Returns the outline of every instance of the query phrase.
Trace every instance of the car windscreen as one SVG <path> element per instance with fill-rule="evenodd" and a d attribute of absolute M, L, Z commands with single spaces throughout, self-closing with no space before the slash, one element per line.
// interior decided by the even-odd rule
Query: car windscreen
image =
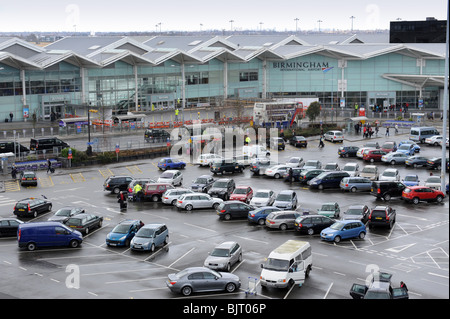
<path fill-rule="evenodd" d="M 269 197 L 269 193 L 267 192 L 258 192 L 253 196 L 256 198 L 267 198 Z"/>
<path fill-rule="evenodd" d="M 417 181 L 418 177 L 417 179 L 417 176 L 405 176 L 404 181 Z"/>
<path fill-rule="evenodd" d="M 356 170 L 356 166 L 350 165 L 346 165 L 345 167 L 344 165 L 343 171 L 354 171 Z"/>
<path fill-rule="evenodd" d="M 194 182 L 194 183 L 199 184 L 205 184 L 207 183 L 207 179 L 205 178 L 197 178 Z"/>
<path fill-rule="evenodd" d="M 243 188 L 236 188 L 234 192 L 234 194 L 245 194 L 247 193 L 247 189 Z"/>
<path fill-rule="evenodd" d="M 290 201 L 292 197 L 290 196 L 292 195 L 286 194 L 279 194 L 276 199 L 278 201 Z"/>
<path fill-rule="evenodd" d="M 272 258 L 268 258 L 266 262 L 263 264 L 263 268 L 268 270 L 279 271 L 288 271 L 289 267 L 289 260 L 284 260 Z"/>
<path fill-rule="evenodd" d="M 361 171 L 364 173 L 375 173 L 377 170 L 377 168 L 375 167 L 366 167 Z"/>
<path fill-rule="evenodd" d="M 128 232 L 130 228 L 130 225 L 127 225 L 121 224 L 114 227 L 115 228 L 111 231 L 114 233 L 118 233 L 123 234 L 129 233 Z"/>
<path fill-rule="evenodd" d="M 384 173 L 383 171 L 383 176 L 392 177 L 396 176 L 396 173 L 393 171 L 385 171 Z"/>
<path fill-rule="evenodd" d="M 333 211 L 335 210 L 335 206 L 333 205 L 323 205 L 321 209 L 323 211 Z"/>
<path fill-rule="evenodd" d="M 228 257 L 229 255 L 229 251 L 227 249 L 223 249 L 217 248 L 212 251 L 211 256 L 218 257 Z"/>
<path fill-rule="evenodd" d="M 70 216 L 70 214 L 72 210 L 70 209 L 61 209 L 57 211 L 55 215 L 56 216 Z"/>
<path fill-rule="evenodd" d="M 227 182 L 215 182 L 213 185 L 213 187 L 218 188 L 226 188 L 227 186 Z"/>
<path fill-rule="evenodd" d="M 161 174 L 160 177 L 163 178 L 172 178 L 174 174 L 170 172 L 165 172 Z"/>
<path fill-rule="evenodd" d="M 146 238 L 152 238 L 155 231 L 154 229 L 145 228 L 141 228 L 136 234 L 135 236 L 137 237 Z"/>
<path fill-rule="evenodd" d="M 348 209 L 345 213 L 345 214 L 350 215 L 362 215 L 363 213 L 364 212 L 360 209 Z"/>

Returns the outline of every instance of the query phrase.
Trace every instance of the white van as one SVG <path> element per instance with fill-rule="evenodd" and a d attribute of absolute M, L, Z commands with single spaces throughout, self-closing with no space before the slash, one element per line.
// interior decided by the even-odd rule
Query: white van
<path fill-rule="evenodd" d="M 410 131 L 410 134 L 409 139 L 418 143 L 425 143 L 426 138 L 433 137 L 431 136 L 439 135 L 439 131 L 433 127 L 412 127 Z"/>
<path fill-rule="evenodd" d="M 262 287 L 286 288 L 296 284 L 302 285 L 312 269 L 312 256 L 310 242 L 294 240 L 289 240 L 270 253 L 265 263 L 261 264 L 262 271 L 260 278 L 260 283 Z"/>
<path fill-rule="evenodd" d="M 257 145 L 244 145 L 242 148 L 242 155 L 245 155 L 251 158 L 258 157 L 265 157 L 270 156 L 270 152 L 267 150 L 265 146 Z"/>

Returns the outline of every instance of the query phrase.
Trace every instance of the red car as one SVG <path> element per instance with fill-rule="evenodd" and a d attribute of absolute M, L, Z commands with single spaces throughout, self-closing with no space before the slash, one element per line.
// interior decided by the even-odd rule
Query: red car
<path fill-rule="evenodd" d="M 371 162 L 380 161 L 381 161 L 382 156 L 387 154 L 386 152 L 380 149 L 374 149 L 363 153 L 363 160 Z"/>
<path fill-rule="evenodd" d="M 412 202 L 417 205 L 421 201 L 425 201 L 429 202 L 432 201 L 436 201 L 437 203 L 441 203 L 446 195 L 442 191 L 423 186 L 412 186 L 404 189 L 402 193 L 402 197 L 405 201 Z"/>
<path fill-rule="evenodd" d="M 251 187 L 247 186 L 237 186 L 231 195 L 229 199 L 230 200 L 236 200 L 244 202 L 249 203 L 253 196 L 253 191 Z"/>
<path fill-rule="evenodd" d="M 395 152 L 397 150 L 397 146 L 396 142 L 387 141 L 382 145 L 380 149 L 385 152 L 387 153 L 391 152 Z"/>

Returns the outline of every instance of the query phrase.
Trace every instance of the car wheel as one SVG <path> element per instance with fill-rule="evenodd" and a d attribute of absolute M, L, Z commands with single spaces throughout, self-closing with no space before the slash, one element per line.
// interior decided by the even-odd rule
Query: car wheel
<path fill-rule="evenodd" d="M 231 265 L 232 264 L 228 263 L 225 270 L 228 272 L 232 271 L 231 270 Z"/>
<path fill-rule="evenodd" d="M 224 217 L 225 220 L 231 220 L 231 215 L 230 214 L 226 214 Z"/>
<path fill-rule="evenodd" d="M 395 165 L 396 164 L 395 160 L 393 160 L 390 162 L 391 165 Z"/>
<path fill-rule="evenodd" d="M 34 251 L 36 248 L 36 244 L 34 243 L 28 243 L 27 246 L 26 245 L 28 251 Z"/>
<path fill-rule="evenodd" d="M 265 220 L 263 219 L 259 219 L 258 222 L 258 224 L 262 226 L 265 225 Z"/>
<path fill-rule="evenodd" d="M 181 169 L 184 169 L 185 167 L 185 165 L 181 165 Z"/>
<path fill-rule="evenodd" d="M 34 218 L 36 218 L 38 216 L 38 212 L 35 210 L 36 211 L 32 211 L 34 212 L 32 213 Z"/>
<path fill-rule="evenodd" d="M 308 236 L 309 235 L 313 235 L 314 233 L 314 229 L 313 228 L 309 228 L 307 231 Z"/>
<path fill-rule="evenodd" d="M 75 240 L 70 241 L 69 246 L 71 248 L 77 248 L 79 245 L 79 241 L 74 239 Z"/>
<path fill-rule="evenodd" d="M 118 187 L 116 187 L 113 189 L 113 193 L 115 194 L 119 194 L 120 190 Z"/>
<path fill-rule="evenodd" d="M 189 286 L 185 286 L 181 289 L 181 293 L 185 296 L 187 296 L 191 295 L 192 291 L 192 288 Z"/>
<path fill-rule="evenodd" d="M 48 211 L 51 211 L 52 210 L 52 206 L 51 203 L 48 207 Z"/>
<path fill-rule="evenodd" d="M 159 198 L 157 195 L 153 195 L 152 197 L 152 201 L 155 202 L 157 202 Z"/>
<path fill-rule="evenodd" d="M 418 197 L 414 197 L 412 201 L 415 205 L 419 204 L 420 201 Z"/>
<path fill-rule="evenodd" d="M 437 203 L 441 203 L 443 201 L 443 197 L 440 195 L 439 194 L 436 198 Z"/>
<path fill-rule="evenodd" d="M 374 161 L 373 157 L 372 159 L 371 157 L 370 162 L 373 163 Z"/>
<path fill-rule="evenodd" d="M 285 231 L 287 229 L 287 225 L 285 224 L 281 224 L 279 228 L 281 229 L 279 230 Z"/>
<path fill-rule="evenodd" d="M 334 241 L 335 243 L 339 243 L 341 241 L 341 237 L 339 236 L 335 236 Z"/>
<path fill-rule="evenodd" d="M 306 278 L 310 276 L 309 275 L 311 270 L 311 265 L 309 265 L 306 270 L 305 275 Z"/>
<path fill-rule="evenodd" d="M 385 201 L 389 201 L 391 198 L 392 197 L 388 194 L 385 194 L 383 198 Z"/>
<path fill-rule="evenodd" d="M 359 235 L 359 239 L 364 239 L 365 237 L 365 232 L 361 232 Z"/>
<path fill-rule="evenodd" d="M 191 211 L 193 208 L 193 206 L 189 204 L 185 206 L 185 208 L 187 211 Z"/>
<path fill-rule="evenodd" d="M 213 209 L 217 210 L 216 209 L 218 208 L 219 204 L 220 203 L 214 203 L 213 205 Z"/>
<path fill-rule="evenodd" d="M 87 235 L 89 234 L 89 227 L 86 227 L 84 234 Z"/>
<path fill-rule="evenodd" d="M 275 179 L 279 179 L 280 178 L 280 174 L 276 173 L 274 176 Z"/>
<path fill-rule="evenodd" d="M 165 238 L 164 243 L 164 245 L 167 245 L 169 242 L 169 237 L 168 234 Z"/>
<path fill-rule="evenodd" d="M 177 201 L 175 198 L 171 203 L 171 205 L 175 206 L 177 202 Z"/>
<path fill-rule="evenodd" d="M 320 190 L 324 190 L 322 189 L 324 188 L 322 184 L 318 185 L 318 189 Z"/>
<path fill-rule="evenodd" d="M 238 262 L 241 262 L 243 258 L 242 257 L 242 253 L 241 253 L 238 258 Z"/>
<path fill-rule="evenodd" d="M 352 187 L 351 190 L 351 192 L 355 193 L 357 190 L 357 188 L 356 187 Z"/>
<path fill-rule="evenodd" d="M 231 293 L 235 291 L 236 289 L 236 285 L 233 283 L 228 283 L 226 286 L 226 291 L 229 293 Z"/>
<path fill-rule="evenodd" d="M 150 250 L 152 253 L 155 251 L 155 244 L 152 244 Z"/>
<path fill-rule="evenodd" d="M 99 228 L 103 227 L 102 226 L 102 222 L 104 221 L 100 220 L 97 226 Z"/>

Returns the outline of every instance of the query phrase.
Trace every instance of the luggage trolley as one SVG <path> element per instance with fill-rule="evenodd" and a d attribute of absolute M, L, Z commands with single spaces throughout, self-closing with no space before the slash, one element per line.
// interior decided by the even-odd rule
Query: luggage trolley
<path fill-rule="evenodd" d="M 256 290 L 258 279 L 259 278 L 251 277 L 249 275 L 248 280 L 248 287 L 246 291 L 245 290 L 246 297 L 249 294 L 253 295 L 257 295 Z"/>

